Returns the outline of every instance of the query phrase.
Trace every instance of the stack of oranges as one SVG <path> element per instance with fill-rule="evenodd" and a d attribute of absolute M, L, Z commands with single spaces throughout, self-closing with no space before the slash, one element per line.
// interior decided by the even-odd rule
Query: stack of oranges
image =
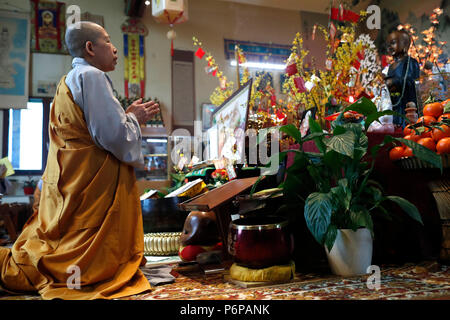
<path fill-rule="evenodd" d="M 411 140 L 439 154 L 450 154 L 450 126 L 442 122 L 446 119 L 450 120 L 450 112 L 444 112 L 445 105 L 450 104 L 450 98 L 443 102 L 434 102 L 425 105 L 423 109 L 423 116 L 418 119 L 417 124 L 423 124 L 424 129 L 421 134 L 417 134 L 415 130 L 409 125 L 403 129 L 404 139 Z M 389 154 L 390 160 L 397 160 L 406 157 L 410 157 L 414 155 L 412 149 L 403 145 L 401 146 L 397 146 L 390 150 Z"/>

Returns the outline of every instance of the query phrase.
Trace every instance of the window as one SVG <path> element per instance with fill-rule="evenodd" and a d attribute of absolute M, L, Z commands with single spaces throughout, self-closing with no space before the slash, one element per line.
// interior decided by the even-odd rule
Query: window
<path fill-rule="evenodd" d="M 48 118 L 50 107 L 50 98 L 30 98 L 26 109 L 12 109 L 4 110 L 3 119 L 3 157 L 8 157 L 17 175 L 41 175 L 45 169 L 48 150 Z"/>

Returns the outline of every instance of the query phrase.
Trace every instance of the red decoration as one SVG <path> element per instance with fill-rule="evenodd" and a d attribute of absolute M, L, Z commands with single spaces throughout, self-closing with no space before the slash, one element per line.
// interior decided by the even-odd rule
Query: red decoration
<path fill-rule="evenodd" d="M 272 106 L 276 105 L 276 97 L 277 96 L 273 95 L 271 97 L 271 104 Z"/>
<path fill-rule="evenodd" d="M 358 22 L 360 15 L 352 11 L 348 10 L 344 10 L 344 17 L 346 21 L 350 21 L 354 23 Z"/>
<path fill-rule="evenodd" d="M 330 37 L 332 40 L 333 41 L 335 37 L 337 30 L 337 29 L 333 22 L 331 22 L 330 25 Z"/>
<path fill-rule="evenodd" d="M 362 97 L 365 97 L 369 99 L 371 99 L 373 98 L 364 91 L 363 91 L 358 95 L 356 100 L 358 100 Z"/>
<path fill-rule="evenodd" d="M 215 77 L 217 74 L 217 68 L 215 69 L 214 70 L 212 73 L 213 76 Z"/>
<path fill-rule="evenodd" d="M 359 60 L 363 60 L 365 55 L 364 50 L 365 49 L 361 50 L 357 53 L 357 56 Z"/>
<path fill-rule="evenodd" d="M 287 76 L 291 76 L 297 73 L 298 73 L 298 72 L 297 68 L 296 63 L 291 63 L 293 64 L 288 65 L 285 70 L 285 72 L 289 75 Z"/>
<path fill-rule="evenodd" d="M 389 65 L 388 60 L 388 56 L 386 55 L 382 55 L 381 58 L 381 63 L 383 68 L 384 68 Z"/>
<path fill-rule="evenodd" d="M 345 21 L 349 21 L 355 23 L 359 21 L 360 15 L 350 10 L 348 10 L 344 9 L 340 10 L 337 8 L 331 8 L 331 18 L 332 20 Z"/>
<path fill-rule="evenodd" d="M 302 93 L 307 91 L 304 81 L 302 77 L 298 77 L 294 78 L 294 83 L 299 92 Z"/>
<path fill-rule="evenodd" d="M 358 70 L 360 69 L 361 64 L 358 60 L 354 60 L 352 64 L 353 67 Z"/>
<path fill-rule="evenodd" d="M 285 118 L 286 116 L 285 114 L 278 110 L 277 109 L 276 115 L 279 120 L 281 120 Z"/>
<path fill-rule="evenodd" d="M 205 54 L 204 50 L 200 47 L 199 47 L 196 52 L 195 55 L 200 59 L 202 59 Z M 210 62 L 208 62 L 208 65 L 210 65 Z"/>

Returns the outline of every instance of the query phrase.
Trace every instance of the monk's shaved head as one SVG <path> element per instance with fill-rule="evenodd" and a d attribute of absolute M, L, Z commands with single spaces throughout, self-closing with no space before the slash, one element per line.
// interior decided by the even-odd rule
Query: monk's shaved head
<path fill-rule="evenodd" d="M 69 53 L 74 57 L 84 57 L 85 51 L 85 45 L 88 40 L 95 43 L 97 39 L 103 35 L 102 31 L 105 30 L 101 26 L 95 23 L 86 21 L 82 21 L 73 24 L 68 27 L 65 34 L 65 40 Z"/>

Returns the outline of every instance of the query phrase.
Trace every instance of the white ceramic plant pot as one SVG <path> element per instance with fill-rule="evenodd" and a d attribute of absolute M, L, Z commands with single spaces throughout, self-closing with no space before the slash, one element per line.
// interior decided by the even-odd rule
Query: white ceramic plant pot
<path fill-rule="evenodd" d="M 366 228 L 362 228 L 355 231 L 348 229 L 338 229 L 336 240 L 330 252 L 325 246 L 329 264 L 331 269 L 334 274 L 344 276 L 362 275 L 367 273 L 367 269 L 371 264 L 372 259 L 373 241 L 370 231 Z"/>

